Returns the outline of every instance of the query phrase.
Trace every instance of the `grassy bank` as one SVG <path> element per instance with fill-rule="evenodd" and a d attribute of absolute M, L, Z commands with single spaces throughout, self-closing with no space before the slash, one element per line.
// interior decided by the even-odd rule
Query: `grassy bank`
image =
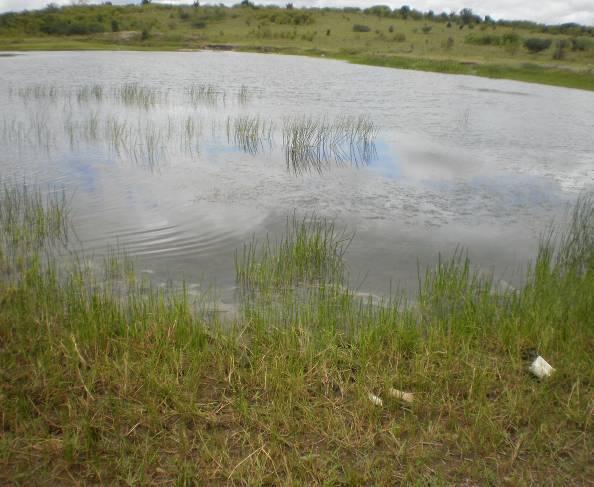
<path fill-rule="evenodd" d="M 454 60 L 419 59 L 399 57 L 377 56 L 347 57 L 343 58 L 358 64 L 406 69 L 453 74 L 471 75 L 497 79 L 505 79 L 587 90 L 594 91 L 594 76 L 592 70 L 574 71 L 559 69 L 528 62 L 520 64 L 467 63 Z"/>
<path fill-rule="evenodd" d="M 223 326 L 206 300 L 197 308 L 185 291 L 159 291 L 136 279 L 130 260 L 114 251 L 101 265 L 91 265 L 81 256 L 58 266 L 54 256 L 60 254 L 69 234 L 66 199 L 59 193 L 42 198 L 35 190 L 6 190 L 0 200 L 0 271 L 0 403 L 2 430 L 0 437 L 0 480 L 3 484 L 108 483 L 144 484 L 164 482 L 217 484 L 433 484 L 586 485 L 591 478 L 592 438 L 592 359 L 594 294 L 593 200 L 581 199 L 568 230 L 544 240 L 522 288 L 499 293 L 491 281 L 476 274 L 462 253 L 443 261 L 421 278 L 418 301 L 408 304 L 396 297 L 381 303 L 359 298 L 343 286 L 346 269 L 342 260 L 351 236 L 325 220 L 289 218 L 284 237 L 248 244 L 235 258 L 242 305 L 238 317 Z M 525 354 L 535 347 L 557 370 L 549 379 L 538 381 L 527 372 Z M 415 394 L 412 403 L 388 395 L 390 387 Z M 384 401 L 381 407 L 370 400 L 370 392 Z"/>
<path fill-rule="evenodd" d="M 497 22 L 476 16 L 466 19 L 458 15 L 412 12 L 376 7 L 362 11 L 358 9 L 292 9 L 273 7 L 240 6 L 232 8 L 159 5 L 140 6 L 75 6 L 0 16 L 0 50 L 14 51 L 27 50 L 191 50 L 207 48 L 295 54 L 343 59 L 358 63 L 410 69 L 511 79 L 584 89 L 594 91 L 594 32 L 593 28 L 569 24 L 562 26 L 545 26 L 527 22 Z"/>

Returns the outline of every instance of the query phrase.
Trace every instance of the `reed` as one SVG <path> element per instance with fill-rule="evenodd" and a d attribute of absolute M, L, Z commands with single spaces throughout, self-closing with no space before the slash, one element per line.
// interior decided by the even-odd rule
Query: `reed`
<path fill-rule="evenodd" d="M 347 117 L 339 118 L 333 121 L 308 117 L 285 119 L 283 127 L 283 145 L 287 168 L 297 174 L 313 170 L 319 172 L 328 168 L 331 163 L 339 164 L 350 163 L 356 166 L 360 164 L 367 164 L 375 155 L 375 137 L 378 129 L 370 120 L 364 117 Z"/>
<path fill-rule="evenodd" d="M 180 144 L 184 152 L 191 155 L 198 154 L 200 149 L 200 141 L 203 131 L 203 124 L 202 120 L 191 116 L 189 116 L 181 121 Z"/>
<path fill-rule="evenodd" d="M 109 117 L 104 124 L 104 136 L 107 141 L 109 146 L 119 154 L 123 150 L 128 151 L 130 147 L 130 141 L 132 137 L 132 129 L 129 124 L 128 121 L 119 119 L 114 117 Z"/>
<path fill-rule="evenodd" d="M 167 152 L 167 144 L 166 137 L 164 133 L 164 128 L 149 121 L 145 122 L 135 134 L 130 146 L 130 154 L 137 163 L 145 164 L 152 170 L 156 168 L 159 163 L 165 160 Z"/>
<path fill-rule="evenodd" d="M 226 99 L 226 93 L 224 89 L 221 89 L 212 84 L 199 84 L 193 84 L 185 88 L 184 91 L 187 99 L 190 104 L 195 107 L 201 105 L 215 106 L 220 103 L 224 104 Z"/>
<path fill-rule="evenodd" d="M 58 97 L 62 94 L 61 88 L 57 86 L 48 84 L 37 83 L 29 85 L 21 86 L 15 89 L 11 89 L 9 93 L 12 97 L 13 92 L 14 93 L 25 102 L 43 100 L 56 101 Z"/>
<path fill-rule="evenodd" d="M 344 279 L 344 266 L 343 257 L 353 237 L 336 229 L 334 223 L 314 215 L 300 219 L 294 214 L 287 221 L 284 234 L 277 240 L 272 240 L 268 237 L 261 243 L 254 239 L 243 246 L 242 254 L 236 253 L 235 264 L 237 281 L 245 290 L 265 290 L 273 288 L 291 287 L 299 284 L 334 283 L 342 284 Z"/>
<path fill-rule="evenodd" d="M 247 86 L 242 84 L 238 91 L 237 96 L 237 101 L 239 105 L 247 105 L 250 101 L 252 96 L 250 90 Z"/>
<path fill-rule="evenodd" d="M 159 101 L 165 101 L 166 95 L 158 91 L 157 89 L 144 86 L 138 83 L 127 83 L 113 88 L 112 93 L 115 100 L 124 105 L 141 108 L 147 110 L 154 107 Z"/>
<path fill-rule="evenodd" d="M 2 142 L 23 148 L 34 146 L 48 151 L 57 145 L 62 135 L 72 148 L 77 147 L 81 141 L 91 144 L 101 144 L 123 157 L 152 166 L 164 160 L 167 154 L 180 149 L 184 154 L 193 156 L 199 153 L 200 141 L 204 134 L 202 119 L 189 115 L 179 118 L 168 116 L 166 121 L 131 121 L 129 117 L 120 117 L 112 115 L 101 117 L 99 109 L 89 110 L 85 118 L 76 118 L 71 110 L 65 109 L 62 118 L 63 134 L 56 130 L 60 114 L 45 110 L 31 112 L 27 121 L 15 117 L 5 117 L 2 122 Z M 356 165 L 370 161 L 375 155 L 375 139 L 376 128 L 373 123 L 363 117 L 345 117 L 329 121 L 309 117 L 303 118 L 285 119 L 282 130 L 282 146 L 288 170 L 297 174 L 313 170 L 320 172 L 329 168 L 331 164 L 351 164 Z M 275 124 L 257 115 L 240 115 L 226 118 L 225 126 L 227 142 L 252 155 L 265 150 L 274 151 L 275 139 Z M 155 102 L 156 92 L 145 92 L 136 85 L 130 85 L 120 93 L 122 103 L 132 103 L 147 109 Z M 222 127 L 214 120 L 211 127 L 212 137 L 216 138 Z M 178 147 L 172 147 L 176 141 L 180 141 Z"/>
<path fill-rule="evenodd" d="M 266 145 L 270 148 L 272 148 L 274 124 L 264 120 L 258 116 L 249 116 L 239 116 L 234 118 L 228 117 L 226 123 L 227 138 L 229 143 L 233 143 L 238 147 L 247 153 L 254 154 L 262 150 Z"/>
<path fill-rule="evenodd" d="M 86 85 L 79 87 L 76 91 L 76 98 L 79 104 L 83 104 L 92 101 L 98 102 L 99 103 L 103 101 L 104 89 L 102 85 L 96 84 L 91 85 Z"/>
<path fill-rule="evenodd" d="M 9 184 L 4 182 L 0 190 L 0 279 L 14 275 L 17 271 L 25 269 L 34 262 L 39 260 L 40 254 L 58 244 L 62 246 L 66 245 L 70 231 L 68 207 L 64 191 L 53 190 L 45 194 L 35 187 L 25 184 Z"/>

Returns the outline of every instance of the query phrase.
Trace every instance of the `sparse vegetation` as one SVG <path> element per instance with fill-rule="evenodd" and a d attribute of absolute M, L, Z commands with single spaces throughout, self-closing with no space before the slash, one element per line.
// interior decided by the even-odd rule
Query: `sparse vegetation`
<path fill-rule="evenodd" d="M 244 151 L 248 153 L 254 154 L 264 149 L 266 143 L 269 147 L 272 145 L 273 137 L 272 133 L 273 129 L 273 124 L 260 118 L 259 116 L 239 116 L 234 118 L 228 117 L 226 126 L 227 130 L 227 137 L 228 141 L 233 143 Z"/>
<path fill-rule="evenodd" d="M 364 117 L 346 117 L 331 121 L 306 117 L 286 119 L 283 128 L 283 146 L 286 157 L 287 168 L 296 173 L 315 171 L 322 172 L 331 163 L 341 164 L 347 162 L 355 165 L 368 163 L 375 156 L 375 137 L 377 129 L 371 121 Z"/>

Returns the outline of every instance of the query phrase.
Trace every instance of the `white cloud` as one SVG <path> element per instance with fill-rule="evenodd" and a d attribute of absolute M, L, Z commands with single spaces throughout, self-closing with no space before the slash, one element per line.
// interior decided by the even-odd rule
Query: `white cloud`
<path fill-rule="evenodd" d="M 515 19 L 528 20 L 553 24 L 558 23 L 575 22 L 590 26 L 594 25 L 594 0 L 526 0 L 522 1 L 514 0 L 415 0 L 398 2 L 377 0 L 290 0 L 296 7 L 329 6 L 341 7 L 348 6 L 368 7 L 372 5 L 383 4 L 388 5 L 393 8 L 398 8 L 404 4 L 421 11 L 432 10 L 437 13 L 444 11 L 458 11 L 463 8 L 472 8 L 475 13 L 482 15 L 489 15 L 496 19 Z M 0 12 L 42 8 L 51 0 L 0 0 Z M 256 0 L 255 3 L 272 3 L 285 4 L 284 0 Z M 69 5 L 77 0 L 53 0 L 60 5 Z M 166 3 L 189 4 L 192 0 L 170 0 Z M 233 5 L 241 0 L 221 0 L 225 5 Z M 125 0 L 112 0 L 112 3 L 133 3 Z M 216 0 L 204 0 L 204 3 L 220 3 Z"/>

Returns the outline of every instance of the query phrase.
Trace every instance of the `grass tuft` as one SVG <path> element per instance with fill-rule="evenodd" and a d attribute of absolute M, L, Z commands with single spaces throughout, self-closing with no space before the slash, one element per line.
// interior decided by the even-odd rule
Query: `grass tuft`
<path fill-rule="evenodd" d="M 283 146 L 286 158 L 287 168 L 297 174 L 313 170 L 319 172 L 327 169 L 330 163 L 342 164 L 347 162 L 356 166 L 368 163 L 375 155 L 375 145 L 374 141 L 377 130 L 376 126 L 366 117 L 346 117 L 337 119 L 332 122 L 322 119 L 306 118 L 285 118 L 283 129 Z"/>

